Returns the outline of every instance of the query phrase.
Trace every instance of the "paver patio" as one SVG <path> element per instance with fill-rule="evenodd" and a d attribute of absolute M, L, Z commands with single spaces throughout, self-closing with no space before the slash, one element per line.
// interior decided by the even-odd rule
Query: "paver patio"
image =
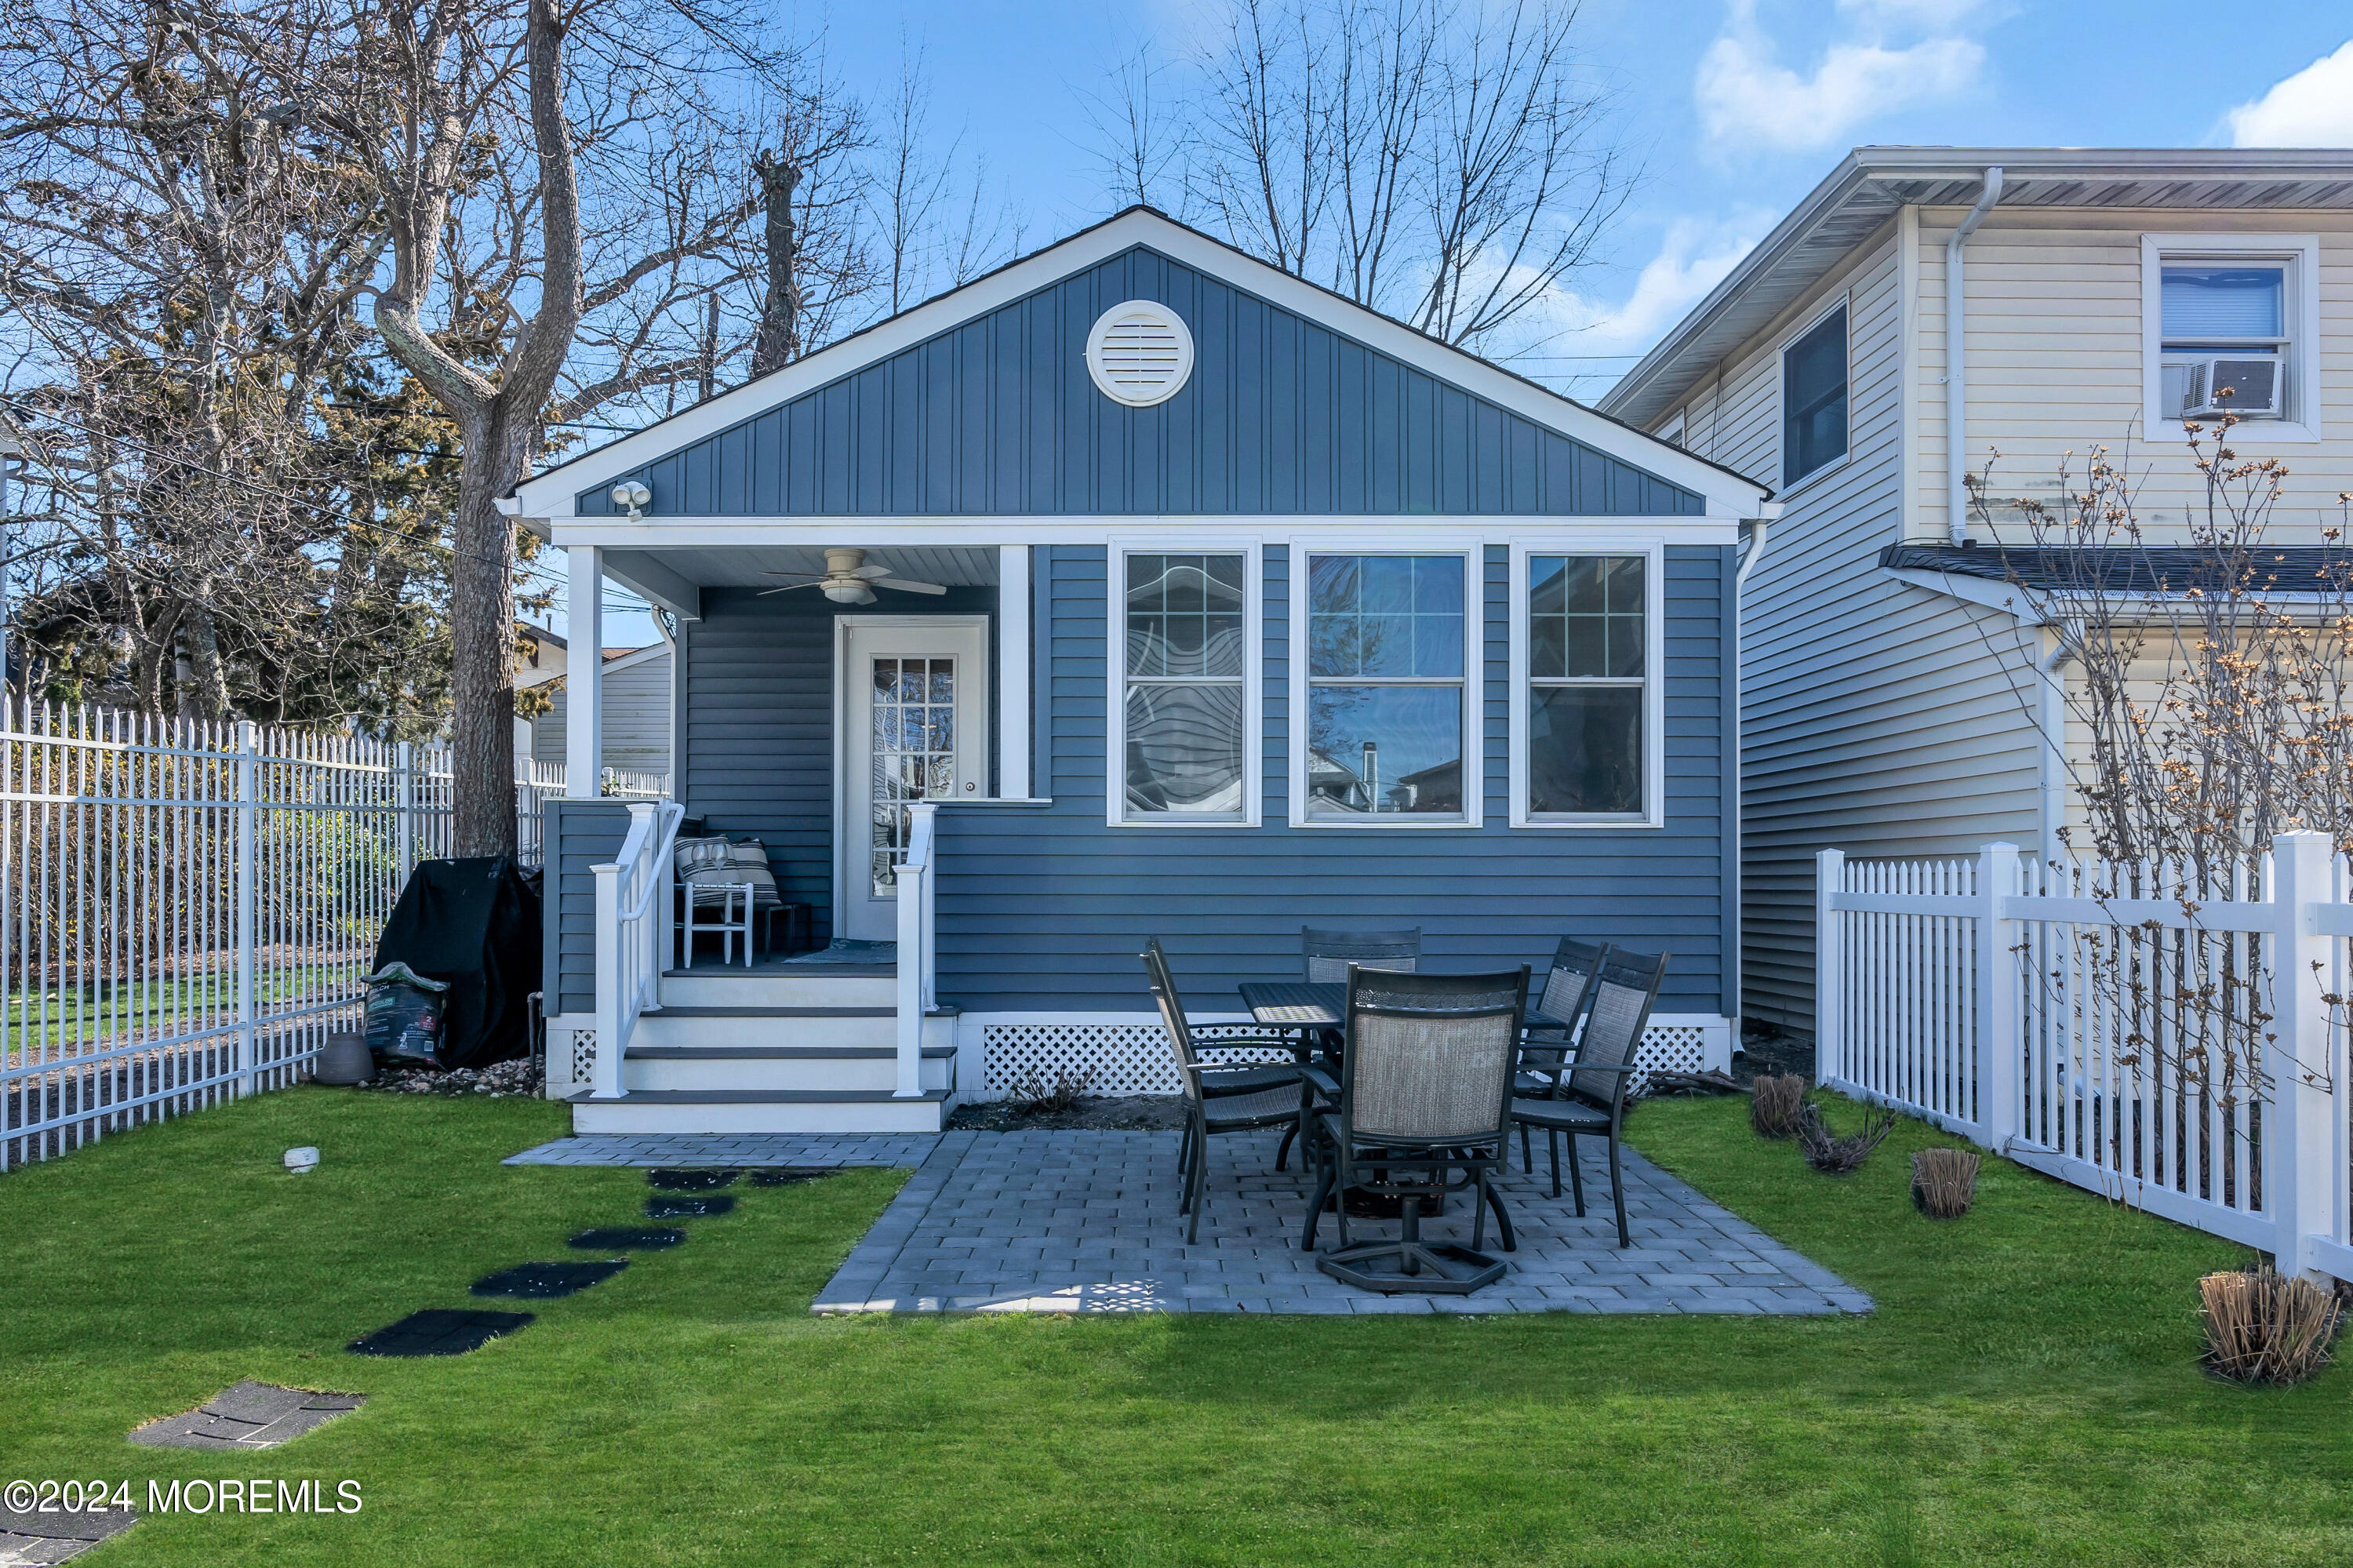
<path fill-rule="evenodd" d="M 1320 1313 L 1561 1311 L 1801 1315 L 1870 1311 L 1870 1297 L 1741 1220 L 1628 1148 L 1624 1158 L 1632 1248 L 1617 1249 L 1604 1162 L 1587 1160 L 1588 1217 L 1577 1219 L 1569 1196 L 1552 1199 L 1540 1150 L 1536 1174 L 1513 1170 L 1499 1183 L 1520 1240 L 1503 1280 L 1471 1296 L 1377 1296 L 1325 1277 L 1298 1246 L 1307 1192 L 1300 1170 L 1274 1171 L 1275 1133 L 1217 1139 L 1198 1243 L 1187 1245 L 1177 1207 L 1176 1134 L 1128 1131 L 963 1132 L 897 1138 L 570 1138 L 526 1150 L 507 1162 L 616 1165 L 914 1165 L 915 1173 L 813 1303 L 813 1311 L 1243 1312 Z M 1470 1206 L 1460 1198 L 1423 1227 L 1431 1239 L 1471 1240 Z M 1396 1221 L 1354 1221 L 1356 1234 L 1395 1234 Z M 1333 1245 L 1337 1234 L 1328 1214 L 1318 1241 Z M 1487 1245 L 1500 1247 L 1491 1221 Z"/>

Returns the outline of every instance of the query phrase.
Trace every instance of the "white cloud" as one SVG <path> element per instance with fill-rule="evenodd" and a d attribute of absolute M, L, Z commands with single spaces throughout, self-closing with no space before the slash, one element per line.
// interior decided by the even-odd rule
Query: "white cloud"
<path fill-rule="evenodd" d="M 1931 31 L 1949 28 L 1980 8 L 1981 0 L 1838 0 L 1837 10 L 1863 21 L 1883 26 L 1910 26 Z"/>
<path fill-rule="evenodd" d="M 1567 289 L 1556 290 L 1514 321 L 1503 335 L 1482 350 L 1500 361 L 1578 397 L 1604 391 L 1731 270 L 1771 227 L 1774 214 L 1761 207 L 1741 207 L 1721 219 L 1680 218 L 1669 223 L 1658 251 L 1641 267 L 1623 298 L 1610 299 Z"/>
<path fill-rule="evenodd" d="M 2353 41 L 2348 43 L 2274 84 L 2263 97 L 2231 110 L 2227 116 L 2236 147 L 2353 147 Z"/>
<path fill-rule="evenodd" d="M 1695 99 L 1706 137 L 1720 150 L 1760 148 L 1782 152 L 1809 151 L 1840 143 L 1857 126 L 1891 108 L 1958 94 L 1975 82 L 1985 59 L 1985 49 L 1972 39 L 1936 36 L 1897 48 L 1878 38 L 1834 43 L 1810 77 L 1780 65 L 1774 43 L 1757 26 L 1753 0 L 1734 0 L 1725 27 L 1703 56 L 1694 84 Z M 1852 6 L 1873 15 L 1897 10 L 1919 19 L 1948 20 L 1963 8 L 1948 4 L 1882 5 Z"/>

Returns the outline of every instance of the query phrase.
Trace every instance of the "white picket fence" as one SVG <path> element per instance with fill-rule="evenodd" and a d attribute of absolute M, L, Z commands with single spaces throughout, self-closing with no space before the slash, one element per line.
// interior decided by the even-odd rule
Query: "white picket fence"
<path fill-rule="evenodd" d="M 448 853 L 451 775 L 439 748 L 118 712 L 0 702 L 0 1172 L 154 1118 L 295 1082 L 330 1031 L 358 1026 L 367 967 L 386 916 L 415 863 Z M 537 860 L 541 800 L 564 789 L 562 768 L 528 765 L 515 792 L 522 857 Z"/>
<path fill-rule="evenodd" d="M 1836 850 L 1819 855 L 1817 906 L 1817 1074 L 1825 1086 L 1917 1115 L 2029 1166 L 2157 1214 L 2275 1254 L 2284 1268 L 2353 1280 L 2353 1138 L 2337 1085 L 2348 1082 L 2348 937 L 2353 935 L 2347 868 L 2322 833 L 2284 833 L 2259 863 L 2220 870 L 2088 863 L 2034 864 L 2009 844 L 1988 845 L 1974 860 L 1850 863 Z"/>

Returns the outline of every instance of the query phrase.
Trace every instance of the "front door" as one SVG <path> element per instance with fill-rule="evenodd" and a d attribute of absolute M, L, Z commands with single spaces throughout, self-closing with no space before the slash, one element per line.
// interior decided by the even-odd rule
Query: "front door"
<path fill-rule="evenodd" d="M 840 782 L 844 832 L 838 932 L 855 940 L 895 940 L 897 866 L 906 856 L 910 819 L 907 805 L 915 800 L 980 799 L 987 791 L 985 737 L 987 710 L 985 626 L 978 622 L 924 618 L 843 617 L 844 722 Z"/>

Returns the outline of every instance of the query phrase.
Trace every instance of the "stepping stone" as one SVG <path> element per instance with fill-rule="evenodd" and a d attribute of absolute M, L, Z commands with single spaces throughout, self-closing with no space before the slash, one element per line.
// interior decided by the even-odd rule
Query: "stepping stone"
<path fill-rule="evenodd" d="M 79 1512 L 16 1512 L 0 1502 L 0 1564 L 50 1564 L 63 1563 L 128 1530 L 139 1520 L 140 1515 L 132 1508 Z"/>
<path fill-rule="evenodd" d="M 130 1441 L 146 1446 L 206 1449 L 273 1448 L 363 1404 L 361 1395 L 298 1390 L 248 1380 L 229 1388 L 195 1410 L 152 1422 L 130 1433 Z"/>
<path fill-rule="evenodd" d="M 540 1298 L 563 1298 L 595 1285 L 628 1266 L 627 1258 L 590 1262 L 532 1262 L 519 1265 L 476 1281 L 471 1287 L 472 1295 L 486 1297 L 499 1296 Z"/>
<path fill-rule="evenodd" d="M 840 1173 L 839 1168 L 825 1167 L 773 1167 L 755 1170 L 751 1176 L 754 1186 L 767 1188 L 790 1185 L 831 1177 Z"/>
<path fill-rule="evenodd" d="M 731 1212 L 736 1202 L 732 1195 L 722 1194 L 714 1196 L 659 1196 L 648 1199 L 643 1210 L 648 1217 L 657 1219 L 723 1215 Z"/>
<path fill-rule="evenodd" d="M 692 1168 L 689 1169 L 655 1169 L 648 1172 L 648 1182 L 658 1190 L 668 1192 L 699 1192 L 714 1191 L 731 1185 L 741 1173 L 740 1168 Z"/>
<path fill-rule="evenodd" d="M 450 1309 L 425 1309 L 412 1314 L 346 1346 L 354 1354 L 396 1357 L 453 1356 L 467 1353 L 495 1339 L 512 1332 L 534 1319 L 534 1314 Z"/>
<path fill-rule="evenodd" d="M 595 1251 L 659 1251 L 674 1247 L 687 1239 L 687 1233 L 681 1229 L 652 1227 L 613 1227 L 586 1230 L 570 1237 L 567 1245 L 577 1249 Z"/>

